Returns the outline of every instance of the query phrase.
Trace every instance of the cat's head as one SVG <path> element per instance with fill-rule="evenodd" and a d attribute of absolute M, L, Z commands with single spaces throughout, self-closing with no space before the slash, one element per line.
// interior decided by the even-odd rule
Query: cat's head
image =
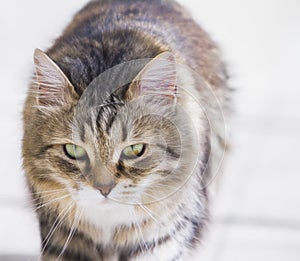
<path fill-rule="evenodd" d="M 120 83 L 113 90 L 107 87 L 108 83 L 113 86 L 116 73 L 109 72 L 112 77 L 100 77 L 87 87 L 86 91 L 79 95 L 72 84 L 59 67 L 43 51 L 37 50 L 35 54 L 36 75 L 37 85 L 33 88 L 38 95 L 30 100 L 31 109 L 24 115 L 29 127 L 25 128 L 24 145 L 24 160 L 30 185 L 34 190 L 47 198 L 47 193 L 43 195 L 42 191 L 59 191 L 59 196 L 68 198 L 68 202 L 80 208 L 90 207 L 107 209 L 111 205 L 147 204 L 161 200 L 175 192 L 182 187 L 190 174 L 198 148 L 198 141 L 186 111 L 181 108 L 179 96 L 181 95 L 176 83 L 177 72 L 175 59 L 172 53 L 165 52 L 147 62 L 131 82 Z"/>

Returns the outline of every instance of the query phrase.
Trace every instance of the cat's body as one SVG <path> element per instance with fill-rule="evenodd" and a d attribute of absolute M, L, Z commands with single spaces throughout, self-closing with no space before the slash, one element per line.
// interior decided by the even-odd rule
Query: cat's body
<path fill-rule="evenodd" d="M 208 216 L 208 194 L 204 182 L 217 168 L 217 155 L 209 155 L 213 146 L 215 154 L 222 151 L 223 132 L 216 128 L 222 124 L 221 110 L 227 106 L 225 102 L 227 98 L 226 73 L 215 46 L 211 40 L 179 5 L 169 0 L 140 1 L 136 0 L 102 0 L 91 2 L 77 14 L 64 33 L 46 53 L 35 51 L 35 62 L 37 70 L 36 84 L 32 84 L 24 112 L 24 128 L 23 155 L 28 184 L 36 204 L 41 230 L 43 260 L 56 260 L 149 261 L 171 261 L 188 260 L 199 244 Z M 109 85 L 96 78 L 107 70 L 117 65 L 143 58 L 152 60 L 141 60 L 142 65 L 135 67 L 138 78 L 124 84 L 122 91 L 114 91 L 123 85 L 115 86 L 120 68 L 111 76 Z M 77 144 L 84 156 L 83 160 L 76 156 L 77 162 L 71 156 L 67 144 Z M 135 154 L 135 158 L 121 157 L 129 146 Z M 84 104 L 93 96 L 93 101 L 86 107 L 78 106 L 80 97 Z M 104 95 L 115 93 L 107 100 Z M 148 81 L 154 73 L 154 82 Z M 163 142 L 159 143 L 157 137 L 162 137 Z M 148 93 L 150 98 L 140 98 Z M 98 107 L 96 113 L 92 108 Z"/>

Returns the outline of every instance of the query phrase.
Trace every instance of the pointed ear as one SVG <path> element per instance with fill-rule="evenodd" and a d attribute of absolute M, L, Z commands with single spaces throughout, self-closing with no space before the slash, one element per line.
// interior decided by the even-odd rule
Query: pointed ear
<path fill-rule="evenodd" d="M 129 87 L 126 93 L 126 98 L 129 100 L 145 95 L 154 95 L 161 98 L 167 98 L 174 102 L 176 101 L 176 91 L 177 93 L 176 84 L 176 63 L 174 55 L 170 52 L 163 52 L 157 56 L 146 65 L 134 80 L 132 84 Z"/>
<path fill-rule="evenodd" d="M 36 81 L 38 85 L 38 96 L 37 98 L 38 102 L 38 106 L 45 108 L 52 108 L 60 107 L 67 104 L 71 103 L 74 99 L 78 99 L 78 96 L 74 88 L 70 82 L 59 67 L 55 63 L 55 62 L 42 51 L 37 48 L 34 53 L 34 61 L 36 69 Z"/>

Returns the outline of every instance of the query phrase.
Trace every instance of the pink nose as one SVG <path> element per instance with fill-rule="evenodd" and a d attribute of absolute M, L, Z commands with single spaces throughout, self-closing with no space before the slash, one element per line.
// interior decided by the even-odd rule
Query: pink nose
<path fill-rule="evenodd" d="M 97 188 L 104 197 L 107 197 L 115 186 L 116 186 L 116 183 L 114 182 L 112 182 L 108 184 L 102 184 L 97 186 Z"/>

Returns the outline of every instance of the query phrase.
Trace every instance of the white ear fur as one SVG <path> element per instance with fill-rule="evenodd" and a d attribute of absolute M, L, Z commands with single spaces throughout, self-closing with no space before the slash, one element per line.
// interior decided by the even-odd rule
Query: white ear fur
<path fill-rule="evenodd" d="M 143 95 L 157 95 L 161 97 L 168 98 L 175 100 L 176 98 L 176 63 L 174 55 L 170 52 L 163 52 L 157 56 L 147 64 L 135 79 L 133 84 L 129 89 L 130 97 L 133 98 Z"/>
<path fill-rule="evenodd" d="M 34 61 L 36 69 L 36 81 L 38 85 L 38 106 L 45 107 L 58 107 L 62 106 L 76 98 L 77 96 L 73 86 L 61 70 L 42 50 L 36 49 L 34 53 Z"/>

